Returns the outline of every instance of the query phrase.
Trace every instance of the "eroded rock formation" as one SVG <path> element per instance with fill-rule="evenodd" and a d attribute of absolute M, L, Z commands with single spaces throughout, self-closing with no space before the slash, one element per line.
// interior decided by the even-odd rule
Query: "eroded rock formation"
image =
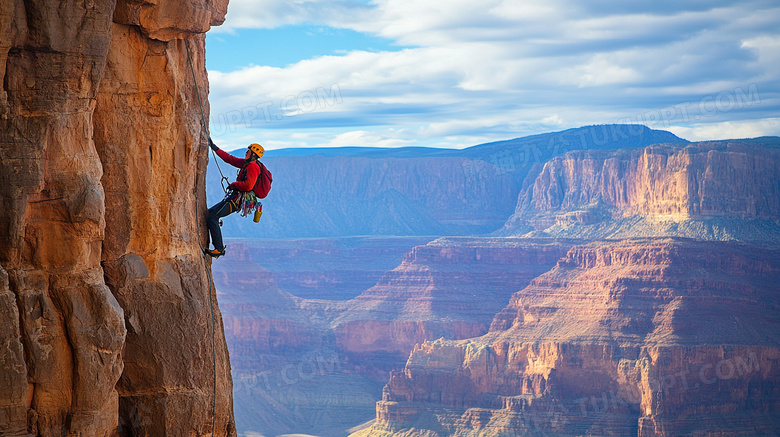
<path fill-rule="evenodd" d="M 505 235 L 515 235 L 535 231 L 534 235 L 548 235 L 587 238 L 621 238 L 641 236 L 678 236 L 711 240 L 744 240 L 761 241 L 780 239 L 780 188 L 777 183 L 780 178 L 780 147 L 776 137 L 753 139 L 696 143 L 687 145 L 673 144 L 654 145 L 640 149 L 613 151 L 593 150 L 572 152 L 547 162 L 540 173 L 521 193 L 515 213 L 499 233 Z"/>
<path fill-rule="evenodd" d="M 3 248 L 0 258 L 0 339 L 2 370 L 0 381 L 0 435 L 20 435 L 234 435 L 230 370 L 219 310 L 215 307 L 216 376 L 213 370 L 209 282 L 197 242 L 205 237 L 196 224 L 205 207 L 204 183 L 206 156 L 198 105 L 187 53 L 190 48 L 203 100 L 207 92 L 203 32 L 223 21 L 228 2 L 207 0 L 187 3 L 123 0 L 90 2 L 6 1 L 0 13 L 0 115 L 0 232 Z M 216 429 L 212 429 L 212 405 L 216 405 Z"/>
<path fill-rule="evenodd" d="M 504 306 L 513 292 L 524 287 L 535 277 L 551 268 L 573 243 L 568 241 L 463 237 L 438 239 L 426 245 L 418 246 L 406 255 L 400 266 L 384 275 L 376 285 L 350 301 L 344 303 L 345 310 L 333 321 L 338 349 L 343 355 L 365 366 L 387 371 L 402 366 L 415 344 L 439 338 L 460 339 L 478 336 L 486 332 L 494 315 Z"/>
<path fill-rule="evenodd" d="M 414 349 L 403 372 L 394 372 L 377 407 L 377 423 L 362 435 L 444 436 L 503 435 L 637 435 L 641 436 L 712 435 L 772 435 L 780 429 L 778 395 L 780 352 L 778 332 L 780 303 L 780 253 L 775 249 L 760 249 L 735 243 L 663 239 L 592 243 L 573 247 L 555 268 L 533 280 L 529 286 L 514 295 L 509 305 L 495 317 L 489 334 L 470 340 L 425 342 Z"/>
<path fill-rule="evenodd" d="M 377 423 L 355 436 L 631 435 L 646 436 L 706 435 L 773 435 L 780 431 L 778 393 L 780 378 L 780 318 L 780 253 L 777 248 L 780 237 L 780 173 L 777 137 L 750 140 L 674 145 L 668 144 L 614 151 L 575 151 L 546 162 L 521 193 L 515 215 L 508 222 L 502 233 L 531 235 L 623 238 L 575 245 L 550 271 L 535 278 L 494 317 L 489 334 L 472 339 L 427 341 L 416 346 L 403 371 L 393 372 L 377 408 Z M 697 239 L 668 238 L 664 235 L 689 235 Z"/>

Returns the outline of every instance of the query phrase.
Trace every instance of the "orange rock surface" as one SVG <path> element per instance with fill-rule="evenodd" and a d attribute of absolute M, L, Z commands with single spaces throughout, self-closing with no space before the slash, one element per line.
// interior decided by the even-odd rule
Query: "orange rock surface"
<path fill-rule="evenodd" d="M 204 209 L 205 141 L 200 129 L 199 110 L 184 40 L 189 42 L 203 99 L 207 92 L 203 31 L 223 21 L 228 2 L 205 0 L 180 5 L 166 2 L 121 0 L 90 2 L 7 1 L 0 12 L 0 157 L 0 233 L 3 249 L 0 255 L 0 364 L 0 435 L 90 435 L 234 435 L 229 363 L 218 307 L 216 311 L 216 376 L 213 371 L 208 279 L 198 246 L 197 220 Z M 216 388 L 217 429 L 212 429 L 212 407 Z"/>
<path fill-rule="evenodd" d="M 547 162 L 532 183 L 528 184 L 520 195 L 515 213 L 500 233 L 504 235 L 517 235 L 532 231 L 543 231 L 546 235 L 583 238 L 624 238 L 634 236 L 676 236 L 712 240 L 753 240 L 780 239 L 780 190 L 776 183 L 780 176 L 780 151 L 774 138 L 694 143 L 688 145 L 666 144 L 614 151 L 597 150 L 575 151 Z"/>

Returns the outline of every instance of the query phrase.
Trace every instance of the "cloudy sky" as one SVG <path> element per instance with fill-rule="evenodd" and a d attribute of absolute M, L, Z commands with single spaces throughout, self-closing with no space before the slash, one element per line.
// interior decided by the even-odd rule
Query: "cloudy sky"
<path fill-rule="evenodd" d="M 460 148 L 488 142 L 594 124 L 632 122 L 668 130 L 688 140 L 720 139 L 780 135 L 780 1 L 660 0 L 649 2 L 603 0 L 230 0 L 226 22 L 207 33 L 207 67 L 209 71 L 212 138 L 225 147 L 242 147 L 257 140 L 269 149 L 323 146 L 424 146 Z"/>

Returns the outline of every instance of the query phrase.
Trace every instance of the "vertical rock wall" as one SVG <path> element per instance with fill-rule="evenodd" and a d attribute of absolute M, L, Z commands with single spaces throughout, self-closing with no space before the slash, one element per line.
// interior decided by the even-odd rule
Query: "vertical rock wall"
<path fill-rule="evenodd" d="M 528 209 L 538 211 L 558 210 L 569 211 L 581 208 L 599 199 L 625 216 L 634 215 L 689 218 L 734 216 L 744 218 L 775 218 L 780 210 L 780 195 L 776 181 L 780 172 L 778 161 L 780 154 L 775 148 L 763 146 L 760 142 L 742 142 L 736 140 L 692 144 L 683 148 L 676 145 L 653 145 L 640 150 L 625 150 L 618 152 L 592 151 L 579 151 L 553 159 L 547 163 L 528 194 Z"/>
<path fill-rule="evenodd" d="M 234 435 L 229 365 L 219 310 L 215 307 L 216 335 L 212 351 L 210 286 L 198 244 L 206 232 L 196 225 L 204 206 L 205 146 L 199 123 L 200 114 L 184 42 L 188 40 L 203 100 L 207 94 L 203 32 L 223 21 L 227 2 L 200 1 L 184 4 L 137 1 L 59 2 L 8 0 L 0 8 L 0 243 L 0 435 L 206 435 L 212 433 L 212 408 L 216 391 L 216 435 Z M 216 358 L 216 377 L 212 369 L 212 352 Z"/>

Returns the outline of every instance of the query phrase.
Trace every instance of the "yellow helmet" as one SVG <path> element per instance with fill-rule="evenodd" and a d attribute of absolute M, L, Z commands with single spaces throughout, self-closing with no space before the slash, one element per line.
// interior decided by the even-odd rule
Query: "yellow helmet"
<path fill-rule="evenodd" d="M 264 149 L 261 145 L 256 143 L 253 143 L 248 146 L 248 149 L 252 151 L 254 154 L 258 156 L 258 158 L 262 157 L 264 153 Z"/>

